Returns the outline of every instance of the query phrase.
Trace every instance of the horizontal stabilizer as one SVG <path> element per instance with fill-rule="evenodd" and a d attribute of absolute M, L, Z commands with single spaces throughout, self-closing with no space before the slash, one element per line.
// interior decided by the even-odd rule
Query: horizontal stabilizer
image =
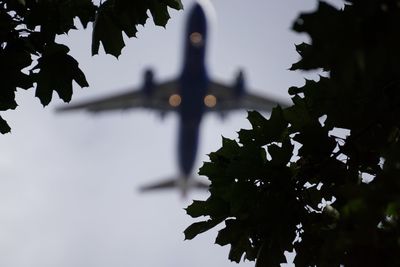
<path fill-rule="evenodd" d="M 168 180 L 163 180 L 163 181 L 150 184 L 142 186 L 139 188 L 141 192 L 153 191 L 154 190 L 168 189 L 177 187 L 177 179 L 166 179 Z"/>
<path fill-rule="evenodd" d="M 209 182 L 202 180 L 198 178 L 192 177 L 186 178 L 188 177 L 174 177 L 176 178 L 172 178 L 146 185 L 140 187 L 139 190 L 142 192 L 158 191 L 159 190 L 171 189 L 176 188 L 181 191 L 183 196 L 185 196 L 188 190 L 194 189 L 207 190 L 209 187 Z"/>

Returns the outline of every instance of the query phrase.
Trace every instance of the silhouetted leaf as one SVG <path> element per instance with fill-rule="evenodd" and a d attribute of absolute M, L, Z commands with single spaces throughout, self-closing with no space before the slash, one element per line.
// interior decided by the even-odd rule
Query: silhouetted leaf
<path fill-rule="evenodd" d="M 261 114 L 256 111 L 248 112 L 248 118 L 253 128 L 254 129 L 248 130 L 244 130 L 242 129 L 239 133 L 239 139 L 242 144 L 246 144 L 253 143 L 261 145 L 267 144 L 271 142 L 279 142 L 283 134 L 287 128 L 288 124 L 283 118 L 283 112 L 281 107 L 277 106 L 272 110 L 270 119 L 268 120 L 264 118 Z"/>
<path fill-rule="evenodd" d="M 277 267 L 281 266 L 281 263 L 285 263 L 286 262 L 286 258 L 283 252 L 279 249 L 279 245 L 277 244 L 273 244 L 265 242 L 264 243 L 260 248 L 257 255 L 257 260 L 255 266 L 256 267 L 272 267 L 276 266 Z"/>
<path fill-rule="evenodd" d="M 52 97 L 53 91 L 56 91 L 61 99 L 68 103 L 71 99 L 72 93 L 72 81 L 75 81 L 82 87 L 88 86 L 85 76 L 78 66 L 78 62 L 73 58 L 67 54 L 69 50 L 66 46 L 57 44 L 51 44 L 46 47 L 42 56 L 38 61 L 38 65 L 34 68 L 39 70 L 36 77 L 37 86 L 36 95 L 44 106 L 50 102 Z"/>
<path fill-rule="evenodd" d="M 199 234 L 204 232 L 214 227 L 219 224 L 222 220 L 209 220 L 205 221 L 194 223 L 187 228 L 186 229 L 184 232 L 185 238 L 189 240 L 192 239 Z"/>
<path fill-rule="evenodd" d="M 229 254 L 229 260 L 239 263 L 242 257 L 251 246 L 251 243 L 246 232 L 245 233 L 246 228 L 243 228 L 240 223 L 236 220 L 229 219 L 225 221 L 226 227 L 218 232 L 218 235 L 216 239 L 216 243 L 222 246 L 230 244 L 231 248 Z"/>
<path fill-rule="evenodd" d="M 0 133 L 3 134 L 7 133 L 11 131 L 11 129 L 6 121 L 0 116 Z"/>
<path fill-rule="evenodd" d="M 0 60 L 2 64 L 0 68 L 0 77 L 2 81 L 2 86 L 0 94 L 0 110 L 16 109 L 17 105 L 15 101 L 15 92 L 17 88 L 30 89 L 36 84 L 36 95 L 44 106 L 52 100 L 52 92 L 56 91 L 60 97 L 67 102 L 71 99 L 72 91 L 72 81 L 74 80 L 82 87 L 87 85 L 84 75 L 78 67 L 78 62 L 59 47 L 62 46 L 55 43 L 57 36 L 67 34 L 71 30 L 77 29 L 78 19 L 85 29 L 90 22 L 94 22 L 92 50 L 93 54 L 98 53 L 101 42 L 106 52 L 118 57 L 124 45 L 123 32 L 129 37 L 136 36 L 136 25 L 144 25 L 149 13 L 151 13 L 156 24 L 164 27 L 169 18 L 168 8 L 182 9 L 182 4 L 180 0 L 141 0 L 137 1 L 123 0 L 107 0 L 103 1 L 79 0 L 64 0 L 60 1 L 42 0 L 38 1 L 26 0 L 10 0 L 8 1 L 0 1 Z M 38 61 L 37 64 L 32 64 L 32 58 Z"/>
<path fill-rule="evenodd" d="M 187 214 L 194 218 L 202 216 L 209 216 L 212 218 L 219 218 L 227 216 L 229 213 L 229 207 L 226 202 L 225 202 L 221 199 L 214 198 L 210 198 L 206 200 L 208 201 L 202 201 L 194 200 L 192 204 L 186 208 Z"/>
<path fill-rule="evenodd" d="M 195 213 L 207 216 L 209 211 L 214 211 L 213 204 L 209 199 L 221 199 L 229 208 L 227 213 L 220 213 L 227 226 L 218 232 L 217 243 L 231 246 L 228 258 L 237 262 L 242 259 L 257 260 L 256 266 L 278 266 L 285 262 L 284 251 L 296 250 L 295 266 L 400 266 L 400 261 L 397 254 L 400 249 L 399 215 L 400 183 L 398 178 L 400 174 L 400 70 L 397 65 L 400 60 L 400 28 L 392 26 L 400 24 L 400 9 L 397 1 L 361 1 L 351 0 L 340 10 L 325 2 L 319 2 L 317 9 L 299 16 L 293 27 L 296 31 L 309 34 L 310 44 L 303 43 L 295 47 L 302 59 L 291 66 L 291 70 L 322 70 L 327 72 L 315 80 L 306 80 L 304 86 L 288 88 L 294 105 L 285 109 L 275 108 L 268 119 L 255 112 L 249 113 L 248 118 L 253 128 L 239 131 L 239 141 L 224 139 L 221 149 L 210 154 L 210 162 L 205 163 L 200 171 L 211 179 L 210 196 Z"/>
<path fill-rule="evenodd" d="M 93 29 L 92 50 L 93 55 L 98 53 L 100 42 L 101 42 L 103 46 L 106 53 L 111 54 L 117 57 L 121 54 L 121 51 L 125 44 L 124 43 L 122 34 L 121 30 L 116 22 L 114 11 L 111 1 L 107 1 L 101 5 L 97 14 Z M 129 32 L 131 36 L 136 34 L 136 28 L 132 26 L 132 31 Z"/>
<path fill-rule="evenodd" d="M 98 54 L 100 43 L 103 45 L 105 52 L 113 55 L 116 57 L 120 56 L 121 50 L 125 44 L 123 40 L 123 32 L 129 37 L 136 37 L 137 27 L 139 25 L 144 25 L 148 17 L 147 12 L 149 10 L 153 18 L 154 23 L 159 26 L 165 26 L 170 17 L 168 11 L 168 7 L 176 9 L 181 9 L 182 7 L 180 0 L 170 0 L 166 1 L 158 0 L 141 1 L 119 0 L 108 0 L 100 5 L 94 25 L 92 44 L 92 54 Z"/>

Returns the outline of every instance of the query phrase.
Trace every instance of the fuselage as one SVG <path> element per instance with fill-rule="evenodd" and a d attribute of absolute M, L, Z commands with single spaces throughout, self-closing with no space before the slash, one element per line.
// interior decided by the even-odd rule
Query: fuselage
<path fill-rule="evenodd" d="M 180 85 L 179 92 L 181 100 L 179 107 L 179 123 L 178 146 L 178 162 L 181 173 L 184 177 L 188 178 L 193 170 L 197 152 L 199 139 L 199 129 L 204 111 L 204 100 L 206 96 L 208 84 L 208 76 L 206 68 L 205 60 L 207 33 L 206 15 L 203 8 L 200 4 L 196 3 L 189 14 L 185 36 L 184 50 L 185 49 L 182 69 L 180 77 Z"/>

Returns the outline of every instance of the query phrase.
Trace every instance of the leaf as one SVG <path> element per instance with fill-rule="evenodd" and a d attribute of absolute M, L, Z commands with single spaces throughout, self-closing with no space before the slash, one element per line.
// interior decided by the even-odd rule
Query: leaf
<path fill-rule="evenodd" d="M 202 201 L 194 200 L 192 204 L 187 207 L 186 210 L 187 214 L 194 218 L 196 218 L 202 216 L 210 216 L 212 219 L 217 218 L 222 218 L 226 217 L 229 213 L 229 205 L 221 199 L 215 198 L 216 197 L 211 197 L 206 200 L 207 201 Z"/>
<path fill-rule="evenodd" d="M 300 61 L 292 65 L 292 70 L 320 70 L 329 71 L 315 80 L 306 80 L 304 86 L 289 88 L 294 105 L 288 108 L 274 110 L 268 120 L 257 113 L 248 113 L 252 128 L 239 131 L 239 142 L 232 140 L 223 140 L 222 148 L 210 155 L 210 162 L 206 162 L 201 171 L 211 179 L 210 198 L 221 199 L 229 208 L 223 216 L 226 227 L 219 231 L 216 242 L 222 245 L 231 245 L 229 259 L 238 262 L 242 259 L 257 260 L 256 266 L 278 266 L 285 261 L 283 251 L 296 249 L 295 266 L 400 266 L 398 255 L 400 239 L 398 209 L 400 186 L 400 125 L 400 70 L 397 65 L 400 60 L 400 28 L 392 25 L 400 25 L 400 9 L 394 1 L 361 1 L 351 0 L 340 10 L 321 0 L 316 10 L 299 16 L 293 27 L 296 31 L 310 35 L 310 43 L 297 45 L 296 49 L 301 57 Z M 192 211 L 194 215 L 208 216 L 213 210 L 213 203 L 207 201 L 196 204 Z M 363 181 L 362 176 L 368 174 L 374 178 L 370 182 Z"/>
<path fill-rule="evenodd" d="M 291 144 L 290 140 L 286 139 L 282 144 L 281 148 L 278 145 L 274 144 L 268 146 L 268 151 L 271 156 L 271 163 L 276 165 L 285 166 L 289 163 L 290 159 L 293 157 L 293 153 L 294 145 Z"/>
<path fill-rule="evenodd" d="M 240 151 L 240 147 L 238 143 L 234 140 L 228 138 L 222 137 L 222 148 L 217 151 L 217 152 L 210 155 L 210 159 L 211 158 L 215 155 L 218 155 L 217 158 L 220 159 L 226 158 L 227 159 L 235 157 Z"/>
<path fill-rule="evenodd" d="M 308 157 L 314 157 L 320 159 L 324 158 L 328 158 L 331 156 L 336 145 L 335 139 L 329 136 L 329 130 L 317 123 L 313 123 L 315 124 L 306 125 L 302 127 L 302 132 L 296 135 L 293 139 L 303 145 L 299 150 L 298 155 L 303 156 L 308 155 Z"/>
<path fill-rule="evenodd" d="M 163 0 L 162 2 L 166 3 L 168 6 L 174 9 L 179 10 L 183 9 L 183 6 L 181 0 Z"/>
<path fill-rule="evenodd" d="M 11 129 L 7 122 L 0 116 L 0 133 L 3 134 L 9 133 L 11 130 Z"/>
<path fill-rule="evenodd" d="M 261 114 L 256 111 L 252 111 L 248 113 L 248 119 L 251 124 L 253 128 L 250 130 L 241 130 L 239 133 L 239 139 L 242 144 L 251 144 L 249 143 L 257 144 L 262 146 L 271 142 L 278 142 L 281 140 L 283 133 L 287 130 L 288 124 L 283 115 L 283 111 L 281 107 L 278 106 L 272 109 L 270 119 L 265 119 Z"/>
<path fill-rule="evenodd" d="M 296 45 L 296 50 L 299 54 L 301 56 L 301 60 L 299 62 L 292 64 L 290 70 L 294 71 L 295 70 L 307 70 L 319 68 L 320 66 L 312 56 L 311 54 L 313 50 L 311 45 L 303 42 L 303 43 Z M 290 88 L 289 90 L 289 94 L 293 94 L 290 92 Z"/>
<path fill-rule="evenodd" d="M 283 252 L 279 249 L 279 245 L 266 242 L 264 242 L 261 246 L 258 252 L 255 267 L 271 267 L 275 266 L 277 267 L 281 266 L 282 263 L 286 263 L 286 258 Z"/>
<path fill-rule="evenodd" d="M 203 221 L 191 224 L 190 226 L 186 228 L 184 232 L 185 238 L 185 240 L 190 240 L 192 239 L 199 234 L 200 234 L 214 227 L 219 224 L 222 220 L 215 220 L 209 219 L 211 220 Z"/>
<path fill-rule="evenodd" d="M 167 5 L 163 3 L 159 3 L 161 4 L 151 6 L 150 9 L 151 14 L 153 18 L 154 23 L 158 26 L 165 26 L 168 21 L 170 18 L 170 16 L 168 12 Z"/>
<path fill-rule="evenodd" d="M 186 210 L 187 214 L 194 218 L 202 216 L 208 215 L 206 209 L 205 205 L 205 201 L 198 201 L 194 200 L 192 204 L 187 207 Z"/>
<path fill-rule="evenodd" d="M 2 62 L 0 69 L 0 78 L 2 81 L 0 93 L 0 110 L 16 109 L 17 105 L 15 98 L 15 92 L 19 86 L 19 88 L 28 88 L 33 85 L 32 81 L 29 76 L 22 72 L 22 68 L 23 69 L 31 64 L 32 60 L 27 48 L 22 40 L 13 39 L 6 43 L 3 49 L 0 49 L 0 62 Z"/>
<path fill-rule="evenodd" d="M 239 263 L 243 255 L 251 248 L 251 244 L 246 232 L 246 228 L 243 228 L 241 224 L 237 220 L 229 219 L 225 221 L 226 227 L 219 231 L 216 240 L 216 244 L 223 246 L 230 244 L 231 246 L 229 254 L 229 260 Z"/>
<path fill-rule="evenodd" d="M 339 49 L 335 49 L 344 38 L 354 38 L 357 36 L 348 36 L 352 30 L 352 28 L 347 26 L 345 20 L 336 20 L 341 15 L 336 8 L 325 2 L 319 1 L 317 11 L 309 13 L 303 13 L 298 17 L 293 26 L 293 30 L 297 32 L 306 32 L 310 34 L 313 42 L 312 47 L 305 43 L 296 46 L 296 50 L 302 57 L 300 61 L 292 65 L 291 70 L 308 70 L 320 68 L 326 70 L 330 70 L 333 62 L 342 57 L 343 56 L 334 53 L 339 53 Z M 336 23 L 332 23 L 331 21 L 336 21 Z"/>
<path fill-rule="evenodd" d="M 86 28 L 89 22 L 93 22 L 95 19 L 95 15 L 97 10 L 97 6 L 95 6 L 91 0 L 75 0 L 70 2 L 74 3 L 73 4 L 72 9 L 73 9 L 77 12 L 76 15 L 79 19 L 83 27 Z"/>
<path fill-rule="evenodd" d="M 290 132 L 293 133 L 300 131 L 310 125 L 314 125 L 314 124 L 318 123 L 318 118 L 310 113 L 310 109 L 307 105 L 306 100 L 302 98 L 299 96 L 294 96 L 292 99 L 295 104 L 296 105 L 290 106 L 292 107 L 287 108 L 283 111 L 283 115 L 286 121 L 290 122 Z"/>
<path fill-rule="evenodd" d="M 39 58 L 38 63 L 34 69 L 39 69 L 39 72 L 35 76 L 37 84 L 36 95 L 45 107 L 52 99 L 53 90 L 57 92 L 60 98 L 66 102 L 70 102 L 72 95 L 72 81 L 77 82 L 82 87 L 88 86 L 85 76 L 78 66 L 78 62 L 73 58 L 67 54 L 69 50 L 66 46 L 54 43 L 47 46 L 41 58 Z"/>
<path fill-rule="evenodd" d="M 152 14 L 154 23 L 159 26 L 165 26 L 169 19 L 168 7 L 176 9 L 181 9 L 183 4 L 178 0 L 170 0 L 166 1 L 158 0 L 139 1 L 121 0 L 108 0 L 103 3 L 99 7 L 94 26 L 92 42 L 92 55 L 98 54 L 100 43 L 102 44 L 106 53 L 111 54 L 117 57 L 121 54 L 121 50 L 125 45 L 122 34 L 125 33 L 128 37 L 132 37 L 136 36 L 138 25 L 144 25 L 148 18 L 147 12 L 148 10 Z"/>
<path fill-rule="evenodd" d="M 106 53 L 113 55 L 118 58 L 121 53 L 121 51 L 125 44 L 123 40 L 122 33 L 120 28 L 115 21 L 116 20 L 113 7 L 111 6 L 110 1 L 106 1 L 105 3 L 100 6 L 94 24 L 93 28 L 92 47 L 92 55 L 98 54 L 99 47 L 101 42 Z M 136 32 L 136 30 L 133 31 Z"/>
<path fill-rule="evenodd" d="M 41 0 L 43 1 L 26 1 L 26 8 L 29 12 L 21 12 L 24 17 L 24 23 L 26 23 L 27 28 L 36 31 L 39 27 L 39 31 L 45 42 L 54 42 L 57 35 L 68 33 L 72 29 L 76 29 L 74 22 L 74 18 L 79 18 L 83 26 L 86 27 L 89 21 L 93 21 L 96 9 L 96 7 L 91 0 L 79 0 L 57 1 Z"/>

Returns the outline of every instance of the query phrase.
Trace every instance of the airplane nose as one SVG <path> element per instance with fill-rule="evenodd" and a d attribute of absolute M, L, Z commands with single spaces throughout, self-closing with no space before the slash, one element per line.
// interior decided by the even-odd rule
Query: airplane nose
<path fill-rule="evenodd" d="M 190 27 L 189 27 L 191 32 L 197 32 L 203 35 L 205 34 L 206 30 L 206 16 L 205 12 L 203 8 L 200 4 L 196 3 L 192 9 L 189 16 L 190 17 L 189 22 Z"/>
<path fill-rule="evenodd" d="M 204 42 L 203 39 L 203 35 L 200 33 L 195 31 L 191 33 L 189 37 L 191 44 L 196 47 L 200 47 L 203 46 Z"/>
<path fill-rule="evenodd" d="M 193 6 L 192 10 L 193 10 L 192 12 L 197 14 L 204 13 L 203 7 L 198 3 L 195 3 Z"/>

